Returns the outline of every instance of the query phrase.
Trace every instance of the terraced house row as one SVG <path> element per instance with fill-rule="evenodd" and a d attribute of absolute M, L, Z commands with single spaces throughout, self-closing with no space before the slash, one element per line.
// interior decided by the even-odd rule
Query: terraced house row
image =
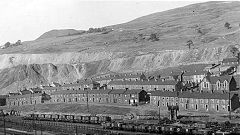
<path fill-rule="evenodd" d="M 226 113 L 239 105 L 239 101 L 238 97 L 239 93 L 239 77 L 237 74 L 227 75 L 213 74 L 210 69 L 218 67 L 213 65 L 207 70 L 192 70 L 176 72 L 174 71 L 168 75 L 163 76 L 147 77 L 142 73 L 129 74 L 109 75 L 102 76 L 89 79 L 79 80 L 73 83 L 67 84 L 63 84 L 53 83 L 48 86 L 41 86 L 40 90 L 42 94 L 35 94 L 36 97 L 32 98 L 34 92 L 28 93 L 27 91 L 21 91 L 20 94 L 9 96 L 7 104 L 11 106 L 37 103 L 87 103 L 85 102 L 94 103 L 110 104 L 123 105 L 138 105 L 150 102 L 149 106 L 162 109 L 166 109 L 170 106 L 178 106 L 180 110 L 187 111 L 192 111 L 214 113 Z M 49 100 L 42 100 L 47 98 L 42 96 L 43 93 L 50 96 Z M 223 65 L 224 66 L 231 66 L 231 62 Z M 237 102 L 231 103 L 233 98 Z M 31 100 L 36 98 L 36 102 Z M 225 59 L 224 63 L 226 63 Z"/>
<path fill-rule="evenodd" d="M 175 90 L 175 92 L 165 91 L 152 91 L 150 95 L 150 102 L 151 106 L 158 108 L 160 107 L 162 111 L 163 110 L 167 110 L 169 105 L 170 106 L 177 106 L 179 107 L 179 111 L 202 112 L 207 113 L 225 113 L 225 114 L 229 113 L 230 109 L 230 103 L 231 105 L 231 111 L 235 110 L 237 104 L 239 107 L 239 101 L 238 94 L 234 93 L 231 93 L 229 97 L 229 93 L 217 93 L 207 92 L 187 91 L 177 93 Z M 236 99 L 238 100 L 236 102 L 235 98 Z"/>
<path fill-rule="evenodd" d="M 73 91 L 74 90 L 57 91 L 53 93 L 52 93 L 50 102 L 55 103 L 74 103 L 78 102 L 85 103 L 83 102 L 96 103 L 112 104 L 125 105 L 132 105 L 145 104 L 148 100 L 149 102 L 149 98 L 146 91 L 139 89 L 130 90 L 126 89 L 117 89 L 113 90 L 109 89 L 103 89 L 99 90 L 85 90 L 81 91 L 77 90 Z"/>
<path fill-rule="evenodd" d="M 47 95 L 45 92 L 41 93 L 29 93 L 13 95 L 8 97 L 7 100 L 7 105 L 10 106 L 18 106 L 35 104 L 50 103 L 88 103 L 86 102 L 93 103 L 116 104 L 121 105 L 135 105 L 144 104 L 149 101 L 149 97 L 146 91 L 145 91 L 141 89 L 130 90 L 126 89 L 117 89 L 113 90 L 109 89 L 103 89 L 99 90 L 95 89 L 87 89 L 83 90 L 62 90 L 53 92 L 51 95 Z"/>

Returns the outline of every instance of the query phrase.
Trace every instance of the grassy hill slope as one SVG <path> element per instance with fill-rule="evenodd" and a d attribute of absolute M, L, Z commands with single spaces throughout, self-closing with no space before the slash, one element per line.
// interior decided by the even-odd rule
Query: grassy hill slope
<path fill-rule="evenodd" d="M 79 34 L 79 31 L 75 30 L 53 30 L 46 33 L 41 36 L 36 40 L 28 42 L 24 42 L 22 46 L 15 47 L 0 51 L 1 54 L 6 53 L 42 53 L 65 52 L 97 51 L 122 51 L 126 52 L 145 51 L 149 52 L 150 51 L 180 49 L 188 49 L 185 45 L 188 40 L 192 40 L 196 48 L 206 47 L 210 47 L 226 45 L 239 44 L 239 37 L 240 33 L 239 29 L 240 19 L 239 12 L 240 14 L 240 2 L 208 2 L 204 3 L 195 4 L 179 8 L 153 14 L 141 17 L 127 23 L 116 25 L 106 27 L 114 31 Z M 150 35 L 154 33 L 159 40 L 155 41 L 151 40 Z M 229 29 L 224 26 L 227 21 L 231 25 Z"/>

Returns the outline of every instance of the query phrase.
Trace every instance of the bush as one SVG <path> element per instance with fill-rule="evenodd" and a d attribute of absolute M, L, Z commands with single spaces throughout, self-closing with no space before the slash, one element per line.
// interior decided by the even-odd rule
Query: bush
<path fill-rule="evenodd" d="M 159 39 L 155 33 L 153 35 L 153 32 L 150 36 L 149 40 L 154 41 L 158 41 Z"/>
<path fill-rule="evenodd" d="M 228 29 L 231 29 L 230 24 L 231 23 L 226 22 L 224 26 Z"/>

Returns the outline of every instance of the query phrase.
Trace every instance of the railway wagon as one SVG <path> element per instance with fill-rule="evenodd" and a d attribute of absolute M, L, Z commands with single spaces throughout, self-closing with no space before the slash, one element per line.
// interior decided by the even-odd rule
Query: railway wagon
<path fill-rule="evenodd" d="M 111 121 L 111 117 L 107 116 L 91 116 L 87 115 L 83 116 L 81 115 L 65 114 L 50 114 L 40 113 L 38 114 L 27 114 L 26 116 L 22 117 L 27 120 L 33 120 L 48 121 L 65 122 L 73 122 L 77 123 L 94 124 L 101 124 L 102 122 L 106 122 Z"/>
<path fill-rule="evenodd" d="M 136 130 L 140 132 L 148 132 L 149 130 L 148 125 L 146 124 L 139 124 L 136 126 Z"/>
<path fill-rule="evenodd" d="M 73 115 L 65 114 L 61 114 L 59 117 L 59 121 L 62 122 L 74 122 L 75 116 Z"/>
<path fill-rule="evenodd" d="M 111 124 L 113 123 L 109 122 L 102 122 L 101 125 L 103 129 L 111 129 Z"/>
<path fill-rule="evenodd" d="M 46 116 L 46 114 L 39 114 L 38 116 L 38 120 L 43 121 L 47 118 L 45 118 Z"/>
<path fill-rule="evenodd" d="M 99 117 L 97 116 L 90 116 L 90 123 L 93 124 L 99 124 Z"/>
<path fill-rule="evenodd" d="M 27 115 L 23 117 L 23 119 L 28 120 L 38 120 L 39 114 L 25 114 Z"/>
<path fill-rule="evenodd" d="M 98 116 L 99 118 L 99 123 L 106 122 L 110 122 L 111 121 L 111 117 L 107 116 Z"/>

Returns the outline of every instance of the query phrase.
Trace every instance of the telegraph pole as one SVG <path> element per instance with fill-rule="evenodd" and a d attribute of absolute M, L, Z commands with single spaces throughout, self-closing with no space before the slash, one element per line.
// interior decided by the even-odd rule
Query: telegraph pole
<path fill-rule="evenodd" d="M 89 114 L 89 110 L 88 99 L 88 89 L 87 92 L 87 108 Z"/>
<path fill-rule="evenodd" d="M 5 118 L 5 114 L 3 112 L 3 121 L 4 131 L 4 135 L 6 135 L 6 131 Z"/>
<path fill-rule="evenodd" d="M 158 102 L 159 114 L 159 125 L 161 121 L 160 110 L 161 110 L 160 106 L 160 102 L 161 98 Z"/>

